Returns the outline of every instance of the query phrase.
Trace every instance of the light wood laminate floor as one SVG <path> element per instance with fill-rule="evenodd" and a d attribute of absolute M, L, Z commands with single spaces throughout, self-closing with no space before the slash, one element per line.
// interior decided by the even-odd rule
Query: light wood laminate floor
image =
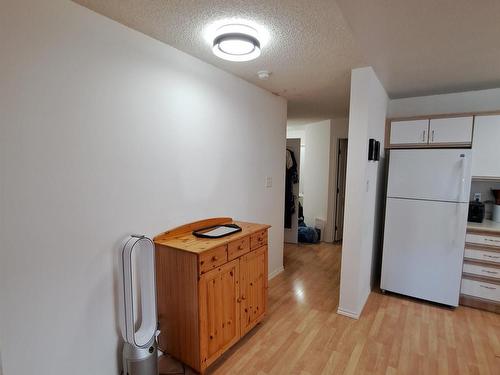
<path fill-rule="evenodd" d="M 371 294 L 360 319 L 356 321 L 336 314 L 339 295 L 340 266 L 341 250 L 340 246 L 328 244 L 308 245 L 287 245 L 285 247 L 285 271 L 269 282 L 269 313 L 265 320 L 210 367 L 207 373 L 212 375 L 233 374 L 272 375 L 366 374 L 500 374 L 500 315 L 465 307 L 451 309 L 400 296 L 375 292 Z"/>

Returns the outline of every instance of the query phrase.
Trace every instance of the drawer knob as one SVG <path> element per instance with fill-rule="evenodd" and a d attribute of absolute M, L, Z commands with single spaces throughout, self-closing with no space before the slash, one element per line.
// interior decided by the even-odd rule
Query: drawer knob
<path fill-rule="evenodd" d="M 482 269 L 482 272 L 490 274 L 496 274 L 494 275 L 498 274 L 498 272 L 489 270 Z"/>
<path fill-rule="evenodd" d="M 243 246 L 241 245 L 239 245 L 238 248 L 238 250 L 243 250 Z"/>
<path fill-rule="evenodd" d="M 500 256 L 495 256 L 487 254 L 483 254 L 483 256 L 488 258 L 495 259 L 499 259 L 500 257 Z"/>
<path fill-rule="evenodd" d="M 213 256 L 212 259 L 212 261 L 217 261 L 218 259 L 218 257 L 217 256 Z"/>
<path fill-rule="evenodd" d="M 500 243 L 500 240 L 496 240 L 487 238 L 485 238 L 485 241 L 487 241 L 495 243 Z"/>
<path fill-rule="evenodd" d="M 263 240 L 263 238 L 262 237 L 258 237 L 258 242 L 262 242 Z"/>
<path fill-rule="evenodd" d="M 480 286 L 486 289 L 492 290 L 496 290 L 496 288 L 494 287 L 484 285 L 480 284 Z"/>

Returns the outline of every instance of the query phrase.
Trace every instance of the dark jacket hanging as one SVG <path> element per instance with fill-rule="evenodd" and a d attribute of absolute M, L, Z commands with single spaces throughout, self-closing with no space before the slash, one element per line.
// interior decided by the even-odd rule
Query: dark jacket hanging
<path fill-rule="evenodd" d="M 295 212 L 295 198 L 293 194 L 293 185 L 299 182 L 299 179 L 297 169 L 297 163 L 293 151 L 286 149 L 286 169 L 285 192 L 285 209 L 284 216 L 285 228 L 291 228 L 292 224 L 292 216 Z"/>

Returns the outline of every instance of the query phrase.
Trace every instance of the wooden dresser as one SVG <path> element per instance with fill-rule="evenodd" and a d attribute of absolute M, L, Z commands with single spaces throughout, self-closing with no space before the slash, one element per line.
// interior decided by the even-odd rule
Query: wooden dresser
<path fill-rule="evenodd" d="M 244 335 L 263 319 L 267 308 L 268 268 L 268 225 L 240 222 L 235 222 L 230 218 L 214 218 L 188 224 L 166 232 L 155 237 L 158 317 L 160 326 L 159 347 L 174 357 L 201 373 Z M 193 230 L 224 223 L 236 223 L 242 228 L 241 232 L 217 239 L 198 238 L 192 235 Z"/>
<path fill-rule="evenodd" d="M 482 223 L 469 223 L 467 229 L 460 299 L 460 304 L 500 313 L 500 224 L 486 220 Z"/>

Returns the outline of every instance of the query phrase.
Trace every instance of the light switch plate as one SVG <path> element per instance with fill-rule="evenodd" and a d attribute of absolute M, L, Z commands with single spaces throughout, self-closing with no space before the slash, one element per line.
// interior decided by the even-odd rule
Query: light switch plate
<path fill-rule="evenodd" d="M 272 186 L 272 177 L 266 177 L 266 188 L 271 188 Z"/>

